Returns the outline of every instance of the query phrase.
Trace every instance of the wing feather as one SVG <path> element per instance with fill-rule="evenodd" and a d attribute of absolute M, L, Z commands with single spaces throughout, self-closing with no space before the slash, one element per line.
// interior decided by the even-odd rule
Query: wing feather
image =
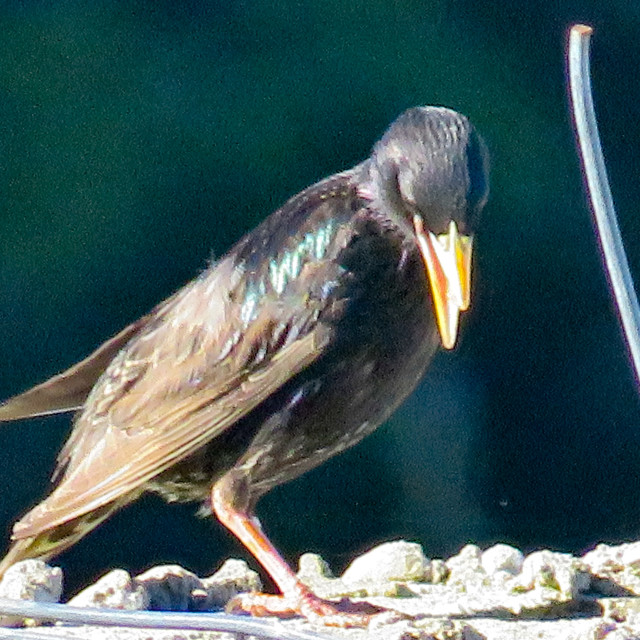
<path fill-rule="evenodd" d="M 95 383 L 116 355 L 136 333 L 144 327 L 150 316 L 146 316 L 128 326 L 103 344 L 89 356 L 65 371 L 26 391 L 7 400 L 0 404 L 0 422 L 18 420 L 26 418 L 65 412 L 74 411 L 82 407 Z"/>
<path fill-rule="evenodd" d="M 95 448 L 73 471 L 47 499 L 15 525 L 13 536 L 18 539 L 32 536 L 92 511 L 139 487 L 147 481 L 195 451 L 261 403 L 275 390 L 314 361 L 322 351 L 329 334 L 318 326 L 318 330 L 312 332 L 281 351 L 262 367 L 247 375 L 222 397 L 212 395 L 208 388 L 175 405 L 159 407 L 145 422 L 144 429 L 131 434 L 126 431 L 111 427 L 103 436 L 100 447 Z M 148 437 L 151 430 L 154 437 Z"/>
<path fill-rule="evenodd" d="M 104 351 L 114 358 L 95 384 L 59 457 L 60 482 L 53 492 L 14 526 L 14 539 L 30 537 L 96 510 L 128 494 L 137 494 L 149 480 L 191 455 L 261 404 L 275 391 L 319 358 L 333 337 L 334 323 L 319 320 L 322 314 L 334 318 L 341 308 L 339 280 L 344 276 L 337 256 L 350 240 L 350 222 L 360 202 L 348 172 L 322 182 L 299 194 L 242 241 L 223 259 L 154 310 L 135 331 L 128 328 L 113 341 L 124 349 L 109 348 Z"/>

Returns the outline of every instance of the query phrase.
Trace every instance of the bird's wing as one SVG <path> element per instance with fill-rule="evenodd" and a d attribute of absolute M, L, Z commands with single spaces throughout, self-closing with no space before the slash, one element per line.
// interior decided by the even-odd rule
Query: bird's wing
<path fill-rule="evenodd" d="M 326 281 L 337 281 L 340 267 L 326 253 L 340 249 L 323 235 L 324 250 L 319 250 L 321 243 L 308 242 L 308 250 L 300 252 L 294 266 L 299 277 L 288 278 L 277 259 L 266 265 L 266 284 L 255 297 L 247 288 L 256 282 L 238 267 L 237 254 L 230 256 L 178 293 L 162 311 L 160 320 L 149 323 L 113 361 L 90 396 L 59 461 L 66 469 L 59 485 L 47 499 L 26 515 L 14 528 L 15 539 L 32 536 L 97 509 L 130 492 L 194 452 L 238 421 L 321 355 L 331 339 L 333 328 L 317 319 L 324 308 L 333 303 L 322 297 L 327 291 Z M 324 199 L 313 200 L 312 214 L 325 218 L 336 213 Z M 348 197 L 339 198 L 346 217 L 353 213 Z M 341 245 L 345 235 L 334 229 L 332 237 Z M 291 261 L 288 250 L 278 254 Z"/>
<path fill-rule="evenodd" d="M 29 537 L 74 519 L 109 503 L 136 488 L 195 451 L 261 403 L 276 389 L 315 360 L 329 335 L 312 332 L 296 342 L 273 358 L 269 365 L 236 379 L 228 390 L 219 397 L 213 397 L 207 390 L 196 393 L 178 403 L 159 403 L 142 422 L 144 426 L 132 433 L 118 428 L 109 428 L 98 444 L 70 474 L 66 474 L 60 485 L 48 498 L 29 513 L 14 528 L 14 538 Z"/>
<path fill-rule="evenodd" d="M 93 386 L 115 356 L 126 344 L 144 326 L 150 316 L 146 316 L 128 326 L 103 344 L 91 354 L 65 371 L 56 375 L 32 388 L 7 400 L 0 404 L 0 422 L 18 420 L 26 418 L 73 411 L 82 407 Z"/>

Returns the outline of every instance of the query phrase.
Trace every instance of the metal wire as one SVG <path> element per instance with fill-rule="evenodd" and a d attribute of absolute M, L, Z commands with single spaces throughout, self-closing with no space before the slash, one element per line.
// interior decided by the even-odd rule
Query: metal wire
<path fill-rule="evenodd" d="M 281 623 L 222 613 L 194 613 L 143 611 L 126 611 L 73 607 L 68 605 L 52 604 L 0 598 L 0 615 L 13 616 L 43 620 L 54 620 L 79 625 L 114 626 L 132 628 L 190 630 L 227 632 L 254 636 L 268 640 L 327 640 L 327 637 L 311 632 L 293 629 Z M 39 634 L 32 629 L 0 629 L 0 639 L 37 640 L 77 637 L 64 634 L 64 628 L 60 628 L 60 635 Z"/>
<path fill-rule="evenodd" d="M 623 329 L 629 349 L 637 383 L 640 383 L 640 310 L 618 225 L 600 141 L 593 103 L 590 73 L 589 50 L 591 27 L 584 25 L 575 25 L 570 29 L 569 46 L 569 78 L 574 120 L 584 171 L 605 263 Z"/>

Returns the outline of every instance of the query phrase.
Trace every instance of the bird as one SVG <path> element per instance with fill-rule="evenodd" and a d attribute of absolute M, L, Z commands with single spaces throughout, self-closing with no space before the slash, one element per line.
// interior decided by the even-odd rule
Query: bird
<path fill-rule="evenodd" d="M 146 492 L 158 493 L 169 502 L 199 502 L 239 539 L 271 577 L 281 594 L 242 593 L 229 604 L 232 611 L 258 615 L 300 616 L 332 626 L 365 626 L 370 616 L 316 597 L 297 577 L 267 537 L 255 513 L 260 497 L 358 443 L 385 421 L 417 385 L 439 347 L 454 348 L 460 315 L 470 305 L 473 238 L 489 191 L 489 162 L 486 144 L 466 117 L 449 108 L 424 106 L 407 109 L 386 130 L 367 159 L 352 168 L 322 180 L 295 195 L 182 288 L 68 370 L 0 404 L 0 422 L 64 412 L 75 412 L 72 431 L 58 457 L 51 493 L 12 526 L 12 545 L 0 564 L 0 576 L 16 561 L 32 558 L 50 559 L 79 540 L 111 515 Z"/>

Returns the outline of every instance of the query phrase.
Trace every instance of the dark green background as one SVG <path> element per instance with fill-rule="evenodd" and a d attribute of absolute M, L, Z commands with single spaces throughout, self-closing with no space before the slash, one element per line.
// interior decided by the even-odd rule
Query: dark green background
<path fill-rule="evenodd" d="M 405 108 L 419 104 L 448 105 L 468 115 L 487 139 L 492 155 L 492 194 L 478 238 L 473 309 L 465 318 L 459 349 L 439 355 L 419 389 L 386 427 L 355 449 L 267 497 L 258 509 L 266 528 L 289 559 L 309 550 L 321 552 L 338 571 L 357 553 L 379 541 L 402 537 L 422 542 L 428 555 L 449 554 L 470 541 L 486 545 L 498 539 L 530 549 L 543 545 L 577 552 L 598 542 L 636 539 L 640 532 L 640 406 L 600 264 L 574 146 L 565 93 L 565 38 L 568 25 L 581 20 L 594 24 L 593 81 L 602 137 L 631 268 L 639 275 L 640 123 L 640 3 L 623 0 L 481 2 L 470 0 L 250 2 L 227 0 L 219 2 L 2 2 L 0 12 L 0 397 L 10 396 L 74 363 L 105 339 L 178 288 L 292 194 L 316 180 L 361 161 L 384 128 Z M 227 555 L 245 553 L 214 521 L 193 519 L 194 507 L 168 507 L 151 496 L 119 514 L 61 558 L 71 590 L 117 564 L 137 572 L 153 563 L 177 562 L 207 574 Z M 7 540 L 12 522 L 46 493 L 55 455 L 70 427 L 66 416 L 0 427 L 0 521 Z"/>

